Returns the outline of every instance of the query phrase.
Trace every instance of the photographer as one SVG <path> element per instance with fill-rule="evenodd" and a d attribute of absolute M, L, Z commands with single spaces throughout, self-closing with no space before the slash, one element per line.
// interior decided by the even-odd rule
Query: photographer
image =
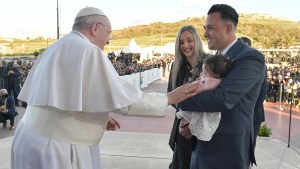
<path fill-rule="evenodd" d="M 7 126 L 7 120 L 10 120 L 10 130 L 14 130 L 15 129 L 14 124 L 14 119 L 16 115 L 14 99 L 9 95 L 6 89 L 1 89 L 0 91 L 0 95 L 2 95 L 4 96 L 0 98 L 0 105 L 1 109 L 0 114 L 0 122 L 3 123 L 3 128 L 6 128 Z"/>
<path fill-rule="evenodd" d="M 8 93 L 8 95 L 11 95 L 12 92 L 14 97 L 15 102 L 15 106 L 19 106 L 17 97 L 20 91 L 20 79 L 21 75 L 18 64 L 17 64 L 13 62 L 9 62 L 7 65 L 7 67 L 3 68 L 2 74 L 2 78 L 4 78 L 4 88 L 7 89 Z"/>

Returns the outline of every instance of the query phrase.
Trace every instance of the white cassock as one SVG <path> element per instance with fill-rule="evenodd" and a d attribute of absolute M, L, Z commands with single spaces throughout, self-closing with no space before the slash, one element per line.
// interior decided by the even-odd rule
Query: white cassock
<path fill-rule="evenodd" d="M 121 112 L 127 115 L 152 116 L 164 116 L 167 111 L 168 102 L 166 94 L 160 93 L 143 93 L 137 88 L 130 84 L 119 76 L 107 57 L 100 48 L 93 44 L 82 34 L 76 31 L 72 32 L 60 39 L 49 47 L 37 60 L 27 78 L 18 98 L 28 103 L 26 111 L 16 130 L 12 146 L 12 164 L 11 169 L 101 169 L 100 157 L 100 153 L 98 145 L 104 133 L 108 120 L 109 112 Z"/>

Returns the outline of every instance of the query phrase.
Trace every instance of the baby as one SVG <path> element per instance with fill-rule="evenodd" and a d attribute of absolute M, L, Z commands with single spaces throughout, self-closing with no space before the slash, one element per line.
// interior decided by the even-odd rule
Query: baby
<path fill-rule="evenodd" d="M 184 125 L 182 126 L 188 125 L 192 135 L 196 136 L 199 140 L 208 141 L 210 140 L 218 127 L 221 117 L 221 113 L 219 112 L 205 113 L 207 112 L 199 112 L 181 111 L 181 110 L 176 113 L 176 115 L 178 118 L 183 120 L 186 123 L 180 123 Z M 229 70 L 231 66 L 230 60 L 221 55 L 210 55 L 204 62 L 202 68 L 202 72 L 199 79 L 193 83 L 199 83 L 199 88 L 195 91 L 198 93 L 205 91 L 208 85 L 213 85 L 215 86 L 219 84 Z M 205 84 L 202 81 L 209 77 L 219 79 L 218 83 L 210 84 L 207 80 Z"/>

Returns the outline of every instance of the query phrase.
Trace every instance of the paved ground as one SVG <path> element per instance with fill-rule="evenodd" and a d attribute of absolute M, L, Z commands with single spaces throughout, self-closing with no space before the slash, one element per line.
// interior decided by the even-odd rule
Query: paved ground
<path fill-rule="evenodd" d="M 100 143 L 100 151 L 103 169 L 167 169 L 172 157 L 172 152 L 168 145 L 168 141 L 174 117 L 174 109 L 170 107 L 167 116 L 163 118 L 152 118 L 130 117 L 126 117 L 118 115 L 114 115 L 121 123 L 121 129 L 115 132 L 106 132 Z M 271 127 L 273 133 L 271 138 L 258 138 L 257 145 L 256 154 L 258 166 L 253 169 L 300 169 L 300 113 L 299 109 L 292 109 L 290 147 L 288 147 L 288 141 L 290 110 L 287 108 L 281 111 L 279 103 L 275 103 L 265 102 L 266 116 L 266 121 L 269 127 Z M 10 150 L 11 142 L 14 131 L 0 128 L 0 169 L 10 169 Z M 142 89 L 145 91 L 165 92 L 167 80 L 163 79 L 151 84 L 148 88 Z M 21 107 L 17 107 L 19 114 L 18 121 L 22 118 L 25 109 Z"/>

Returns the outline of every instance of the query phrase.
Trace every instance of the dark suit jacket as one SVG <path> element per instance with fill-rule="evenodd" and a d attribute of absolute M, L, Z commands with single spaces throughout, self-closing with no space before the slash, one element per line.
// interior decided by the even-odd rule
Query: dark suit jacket
<path fill-rule="evenodd" d="M 255 162 L 252 140 L 254 107 L 258 97 L 264 79 L 265 63 L 263 55 L 258 51 L 246 45 L 239 39 L 229 50 L 226 54 L 233 62 L 232 68 L 231 69 L 226 76 L 215 90 L 206 91 L 186 100 L 179 104 L 180 108 L 185 111 L 208 112 L 221 112 L 221 120 L 218 129 L 210 141 L 203 141 L 197 140 L 195 145 L 192 148 L 193 152 L 192 156 L 191 167 L 193 169 L 199 168 L 204 169 L 248 169 L 251 162 Z"/>
<path fill-rule="evenodd" d="M 253 124 L 256 125 L 260 125 L 262 121 L 263 122 L 265 121 L 264 108 L 263 103 L 266 97 L 267 93 L 268 84 L 267 79 L 267 71 L 265 70 L 266 74 L 265 72 L 265 77 L 263 81 L 263 82 L 258 99 L 255 105 L 254 112 L 254 120 Z"/>
<path fill-rule="evenodd" d="M 260 92 L 257 102 L 256 102 L 254 110 L 253 125 L 254 130 L 253 131 L 253 146 L 255 150 L 256 144 L 256 140 L 258 133 L 258 131 L 260 127 L 261 122 L 264 122 L 265 120 L 264 106 L 263 103 L 267 94 L 268 87 L 267 76 L 267 72 L 266 70 L 265 76 Z"/>

